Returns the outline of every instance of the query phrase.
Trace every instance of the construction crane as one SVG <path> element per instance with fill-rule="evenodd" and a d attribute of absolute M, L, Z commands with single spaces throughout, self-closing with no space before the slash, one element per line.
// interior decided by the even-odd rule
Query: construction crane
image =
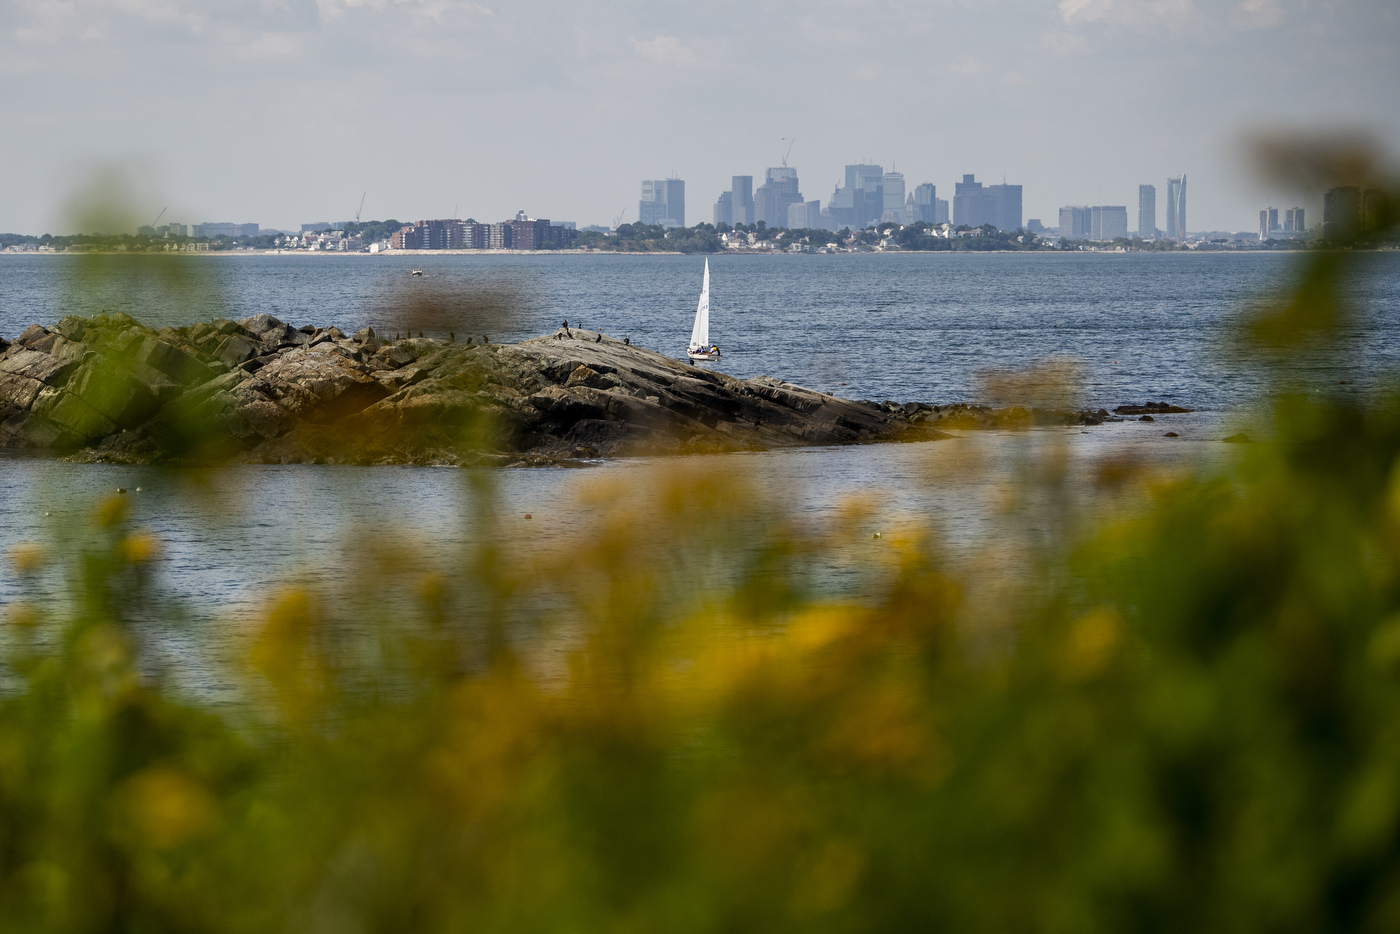
<path fill-rule="evenodd" d="M 795 137 L 790 139 L 790 144 L 788 149 L 781 161 L 781 167 L 787 167 L 787 162 L 792 150 L 793 146 L 795 143 Z"/>
<path fill-rule="evenodd" d="M 626 211 L 626 207 L 614 218 L 613 229 L 615 230 L 619 227 L 622 219 L 625 215 Z"/>
<path fill-rule="evenodd" d="M 362 195 L 362 199 L 355 216 L 355 223 L 358 225 L 360 221 L 361 214 L 367 191 L 367 189 Z"/>
<path fill-rule="evenodd" d="M 161 211 L 153 222 L 151 226 L 154 228 L 158 223 L 161 218 L 162 218 L 168 207 L 163 207 Z"/>

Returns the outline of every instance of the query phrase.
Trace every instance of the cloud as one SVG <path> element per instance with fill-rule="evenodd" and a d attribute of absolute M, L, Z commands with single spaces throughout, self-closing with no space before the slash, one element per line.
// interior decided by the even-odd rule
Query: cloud
<path fill-rule="evenodd" d="M 181 0 L 16 0 L 14 12 L 23 24 L 16 27 L 13 35 L 22 42 L 32 44 L 55 44 L 72 40 L 87 41 L 109 38 L 114 25 L 123 20 L 159 25 L 181 25 L 192 33 L 199 33 L 206 21 L 205 11 L 209 8 Z"/>
<path fill-rule="evenodd" d="M 1283 12 L 1277 0 L 1243 0 L 1231 17 L 1232 25 L 1245 30 L 1267 29 L 1278 25 L 1283 17 Z"/>
<path fill-rule="evenodd" d="M 1067 31 L 1057 30 L 1041 35 L 1039 42 L 1053 54 L 1062 55 L 1082 52 L 1086 44 L 1084 38 Z"/>
<path fill-rule="evenodd" d="M 16 28 L 14 34 L 19 41 L 29 44 L 53 44 L 81 37 L 91 32 L 93 24 L 79 11 L 77 3 L 72 0 L 20 0 L 19 11 L 28 14 L 26 24 Z"/>
<path fill-rule="evenodd" d="M 177 0 L 111 0 L 110 6 L 113 10 L 151 22 L 183 22 L 190 23 L 199 19 L 198 15 L 190 12 L 186 8 L 190 5 Z"/>
<path fill-rule="evenodd" d="M 677 37 L 659 35 L 649 40 L 632 40 L 633 47 L 638 56 L 664 66 L 683 67 L 694 65 L 698 60 L 694 51 L 684 46 Z"/>
<path fill-rule="evenodd" d="M 364 9 L 378 11 L 400 8 L 407 12 L 414 25 L 442 24 L 450 13 L 461 11 L 486 15 L 494 15 L 492 10 L 470 0 L 315 0 L 321 18 L 327 20 L 338 19 L 347 12 Z"/>
<path fill-rule="evenodd" d="M 1136 29 L 1166 27 L 1174 31 L 1181 28 L 1198 18 L 1199 14 L 1192 0 L 1062 0 L 1057 7 L 1065 23 L 1106 21 Z"/>
<path fill-rule="evenodd" d="M 1163 30 L 1176 34 L 1191 32 L 1201 36 L 1219 36 L 1224 27 L 1235 31 L 1249 31 L 1273 28 L 1283 20 L 1283 11 L 1279 0 L 1242 0 L 1226 8 L 1224 4 L 1211 8 L 1218 11 L 1217 23 L 1190 0 L 1059 0 L 1058 11 L 1066 25 L 1100 22 L 1110 23 L 1140 32 L 1153 32 Z"/>
<path fill-rule="evenodd" d="M 295 34 L 279 32 L 267 32 L 259 35 L 250 41 L 234 45 L 233 54 L 239 59 L 265 59 L 292 58 L 302 54 L 304 47 L 301 37 Z"/>

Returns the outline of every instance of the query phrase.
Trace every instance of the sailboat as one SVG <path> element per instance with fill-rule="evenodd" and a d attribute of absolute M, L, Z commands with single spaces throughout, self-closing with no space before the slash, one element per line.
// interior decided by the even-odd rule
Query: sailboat
<path fill-rule="evenodd" d="M 708 259 L 705 259 L 703 282 L 687 354 L 692 361 L 701 360 L 717 360 L 722 356 L 718 345 L 709 343 L 709 277 Z"/>

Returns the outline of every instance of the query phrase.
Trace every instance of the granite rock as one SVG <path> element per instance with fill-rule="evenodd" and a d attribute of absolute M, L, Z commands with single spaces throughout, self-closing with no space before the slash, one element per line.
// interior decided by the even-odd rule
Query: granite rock
<path fill-rule="evenodd" d="M 148 329 L 127 315 L 65 316 L 52 330 L 34 325 L 12 342 L 0 342 L 0 446 L 57 450 L 81 460 L 166 463 L 277 462 L 520 464 L 573 463 L 585 458 L 942 438 L 949 429 L 1098 424 L 1112 418 L 1107 411 L 1065 412 L 1016 407 L 853 401 L 766 376 L 742 380 L 590 331 L 576 329 L 508 345 L 412 338 L 389 340 L 367 327 L 348 337 L 336 328 L 294 327 L 266 313 L 237 320 L 220 319 L 183 328 Z"/>

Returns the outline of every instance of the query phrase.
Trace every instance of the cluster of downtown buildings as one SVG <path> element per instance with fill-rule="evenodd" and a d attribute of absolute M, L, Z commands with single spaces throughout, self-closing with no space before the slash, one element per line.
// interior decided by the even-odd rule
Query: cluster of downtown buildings
<path fill-rule="evenodd" d="M 885 222 L 976 228 L 989 225 L 1003 231 L 1025 230 L 1076 240 L 1111 240 L 1129 236 L 1127 205 L 1068 205 L 1060 209 L 1058 228 L 1048 228 L 1035 218 L 1023 224 L 1022 185 L 1004 183 L 985 185 L 969 173 L 955 184 L 952 200 L 939 198 L 935 184 L 925 182 L 908 189 L 904 175 L 875 164 L 846 165 L 844 185 L 838 185 L 824 206 L 820 200 L 807 200 L 800 191 L 797 169 L 785 165 L 766 169 L 762 184 L 755 189 L 753 175 L 733 175 L 730 189 L 719 194 L 712 211 L 715 227 L 764 224 L 767 228 L 854 230 Z M 1146 239 L 1162 237 L 1182 241 L 1186 235 L 1186 175 L 1167 181 L 1166 231 L 1156 228 L 1156 186 L 1140 185 L 1137 235 Z M 640 223 L 670 227 L 686 227 L 685 181 L 676 178 L 643 181 L 638 213 Z"/>
<path fill-rule="evenodd" d="M 1058 233 L 1061 238 L 1072 240 L 1110 241 L 1129 236 L 1127 205 L 1067 205 L 1059 209 Z M 1186 238 L 1186 206 L 1187 176 L 1183 174 L 1167 180 L 1166 230 L 1157 229 L 1157 190 L 1155 185 L 1139 184 L 1139 194 L 1136 236 L 1145 240 L 1163 238 L 1179 242 Z M 1031 221 L 1032 232 L 1042 232 L 1035 229 L 1035 222 Z"/>
<path fill-rule="evenodd" d="M 771 228 L 840 230 L 848 228 L 858 230 L 879 222 L 946 224 L 977 226 L 989 223 L 1004 230 L 1021 228 L 1021 185 L 983 185 L 969 174 L 956 186 L 950 219 L 950 202 L 937 197 L 936 185 L 924 182 L 907 191 L 904 174 L 871 164 L 846 165 L 844 185 L 837 185 L 825 207 L 819 199 L 808 200 L 801 194 L 797 169 L 786 165 L 766 169 L 762 185 L 754 188 L 754 175 L 733 175 L 730 189 L 719 194 L 712 213 L 714 226 L 762 225 Z M 638 213 L 639 223 L 685 227 L 685 182 L 679 179 L 643 180 Z"/>

